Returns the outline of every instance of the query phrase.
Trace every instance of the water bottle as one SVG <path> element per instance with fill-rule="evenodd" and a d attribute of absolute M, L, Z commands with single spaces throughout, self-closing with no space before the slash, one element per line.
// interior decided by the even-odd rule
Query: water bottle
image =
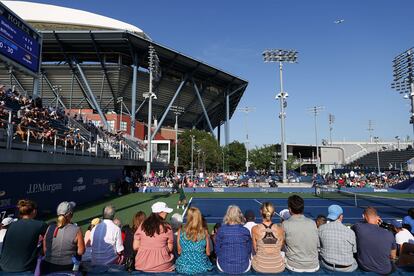
<path fill-rule="evenodd" d="M 77 256 L 72 256 L 73 268 L 72 270 L 75 271 L 79 271 L 80 261 L 75 257 Z"/>

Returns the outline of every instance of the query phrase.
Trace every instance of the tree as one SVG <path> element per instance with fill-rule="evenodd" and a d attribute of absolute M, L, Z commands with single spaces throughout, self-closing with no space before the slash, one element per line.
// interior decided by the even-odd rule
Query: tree
<path fill-rule="evenodd" d="M 246 155 L 246 151 L 245 144 L 238 141 L 233 141 L 225 147 L 224 146 L 225 157 L 227 165 L 227 169 L 230 171 L 243 171 L 245 167 Z"/>

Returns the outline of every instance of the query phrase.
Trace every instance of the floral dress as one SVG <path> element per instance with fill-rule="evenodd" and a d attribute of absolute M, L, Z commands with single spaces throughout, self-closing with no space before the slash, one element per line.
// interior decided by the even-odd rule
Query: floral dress
<path fill-rule="evenodd" d="M 206 253 L 206 239 L 198 241 L 194 241 L 187 239 L 185 232 L 182 231 L 180 234 L 179 240 L 181 248 L 181 254 L 178 258 L 176 262 L 176 272 L 183 274 L 197 274 L 206 272 L 212 269 L 213 267 Z"/>

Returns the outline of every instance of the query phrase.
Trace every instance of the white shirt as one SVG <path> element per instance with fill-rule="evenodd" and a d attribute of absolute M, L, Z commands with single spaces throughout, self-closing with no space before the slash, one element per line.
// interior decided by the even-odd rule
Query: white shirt
<path fill-rule="evenodd" d="M 251 235 L 252 228 L 256 225 L 258 225 L 254 222 L 250 221 L 246 223 L 245 222 L 244 227 L 248 229 Z"/>
<path fill-rule="evenodd" d="M 403 228 L 402 229 L 402 230 L 398 232 L 395 236 L 396 242 L 398 245 L 402 245 L 403 243 L 407 243 L 414 244 L 414 237 L 407 229 Z"/>
<path fill-rule="evenodd" d="M 121 253 L 124 249 L 122 239 L 121 230 L 118 226 L 114 224 L 112 220 L 105 219 L 93 228 L 91 232 L 92 261 L 92 265 L 105 265 L 114 263 L 118 257 L 118 253 Z"/>

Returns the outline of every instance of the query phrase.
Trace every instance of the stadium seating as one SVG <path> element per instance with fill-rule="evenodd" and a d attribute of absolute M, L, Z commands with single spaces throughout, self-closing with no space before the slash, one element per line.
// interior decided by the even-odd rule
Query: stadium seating
<path fill-rule="evenodd" d="M 406 162 L 410 159 L 414 157 L 414 149 L 405 149 L 407 150 L 397 151 L 396 150 L 390 151 L 380 151 L 379 153 L 380 169 L 398 169 L 406 167 Z M 371 169 L 377 168 L 377 156 L 376 152 L 372 152 L 356 160 L 349 165 L 352 166 L 357 166 L 363 168 L 373 168 Z"/>

